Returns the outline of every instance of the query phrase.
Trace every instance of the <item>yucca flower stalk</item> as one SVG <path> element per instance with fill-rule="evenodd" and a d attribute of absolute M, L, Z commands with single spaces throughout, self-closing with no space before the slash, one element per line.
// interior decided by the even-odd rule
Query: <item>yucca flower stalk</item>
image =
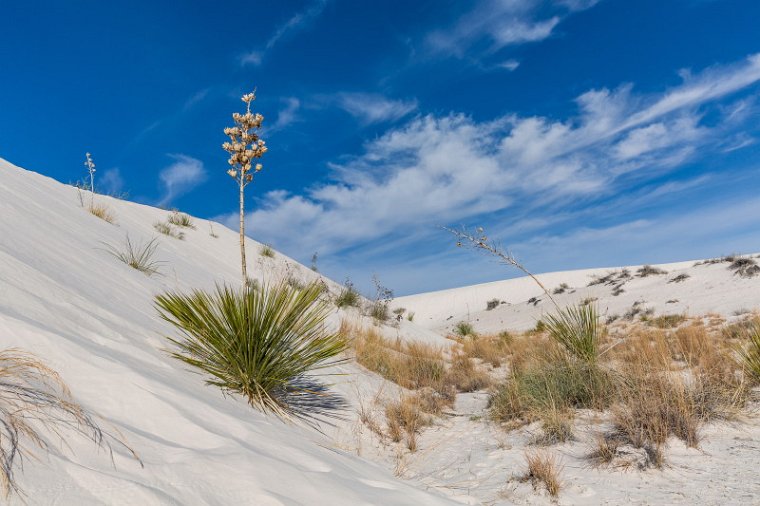
<path fill-rule="evenodd" d="M 246 285 L 248 279 L 247 272 L 245 249 L 244 191 L 246 186 L 252 182 L 255 174 L 261 171 L 262 167 L 260 163 L 253 164 L 253 160 L 261 158 L 267 150 L 264 140 L 260 139 L 258 132 L 264 119 L 263 115 L 251 112 L 251 104 L 255 99 L 255 91 L 244 95 L 241 100 L 246 104 L 246 112 L 242 114 L 236 112 L 232 115 L 235 126 L 225 128 L 224 132 L 231 140 L 222 144 L 223 149 L 229 153 L 230 157 L 228 161 L 230 168 L 227 172 L 236 182 L 239 188 L 239 236 L 241 255 L 242 285 Z"/>
<path fill-rule="evenodd" d="M 93 161 L 89 152 L 86 152 L 86 160 L 84 164 L 86 168 L 87 167 L 90 178 L 91 203 L 91 209 L 94 205 L 94 173 L 96 172 L 95 165 Z"/>

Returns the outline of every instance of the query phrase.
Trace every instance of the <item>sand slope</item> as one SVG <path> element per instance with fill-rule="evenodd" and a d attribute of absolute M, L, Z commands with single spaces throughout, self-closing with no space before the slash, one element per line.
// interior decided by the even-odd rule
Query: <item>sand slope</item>
<path fill-rule="evenodd" d="M 91 443 L 77 439 L 67 441 L 74 453 L 62 450 L 40 462 L 27 461 L 19 480 L 30 504 L 156 504 L 345 505 L 394 504 L 427 505 L 447 504 L 447 500 L 400 482 L 388 471 L 335 448 L 329 439 L 313 430 L 285 425 L 274 419 L 264 417 L 236 398 L 227 398 L 160 351 L 165 344 L 162 336 L 173 331 L 157 319 L 152 303 L 153 296 L 167 289 L 209 288 L 220 282 L 238 283 L 237 234 L 219 225 L 213 226 L 218 238 L 211 237 L 208 221 L 195 220 L 196 230 L 187 230 L 184 242 L 156 233 L 152 224 L 167 219 L 167 211 L 97 195 L 97 202 L 107 204 L 117 219 L 115 226 L 102 221 L 81 208 L 76 189 L 0 161 L 0 344 L 4 347 L 16 346 L 35 353 L 60 372 L 82 404 L 95 410 L 126 435 L 145 463 L 144 469 L 117 448 L 114 468 L 104 451 L 96 451 Z M 157 237 L 162 276 L 149 277 L 124 265 L 104 251 L 104 243 L 121 246 L 127 234 L 138 244 Z M 317 274 L 278 253 L 274 259 L 260 257 L 255 241 L 249 241 L 249 271 L 253 277 L 313 279 Z M 358 368 L 347 368 L 344 372 L 354 375 Z"/>

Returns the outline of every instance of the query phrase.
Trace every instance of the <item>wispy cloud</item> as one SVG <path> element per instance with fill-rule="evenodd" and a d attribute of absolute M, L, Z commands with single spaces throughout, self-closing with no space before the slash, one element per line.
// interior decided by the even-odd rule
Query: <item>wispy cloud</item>
<path fill-rule="evenodd" d="M 592 7 L 600 0 L 554 0 L 549 10 L 554 11 L 552 15 L 547 15 L 545 5 L 537 0 L 478 0 L 472 9 L 461 16 L 453 26 L 431 32 L 426 39 L 427 46 L 435 53 L 462 57 L 476 46 L 487 55 L 506 47 L 543 40 L 551 36 L 554 30 L 564 17 L 571 13 L 587 9 Z"/>
<path fill-rule="evenodd" d="M 174 159 L 174 163 L 163 169 L 159 173 L 159 177 L 163 190 L 163 195 L 155 205 L 161 207 L 169 205 L 174 199 L 192 190 L 206 179 L 206 172 L 202 162 L 199 160 L 183 154 L 173 154 L 169 156 Z"/>
<path fill-rule="evenodd" d="M 740 63 L 708 69 L 698 74 L 685 76 L 683 84 L 653 96 L 634 95 L 630 84 L 614 90 L 592 90 L 577 98 L 579 113 L 566 121 L 509 115 L 482 123 L 460 114 L 420 117 L 368 143 L 363 154 L 334 167 L 334 181 L 308 190 L 305 195 L 292 195 L 280 190 L 268 193 L 261 207 L 252 213 L 260 238 L 273 242 L 287 251 L 335 252 L 390 236 L 401 230 L 409 231 L 444 223 L 453 223 L 509 208 L 516 200 L 549 211 L 577 199 L 593 199 L 602 195 L 612 195 L 638 182 L 650 180 L 694 158 L 700 151 L 721 149 L 722 138 L 743 123 L 727 112 L 707 126 L 702 123 L 703 109 L 712 102 L 760 81 L 760 57 L 752 56 Z"/>
<path fill-rule="evenodd" d="M 499 67 L 510 71 L 514 71 L 515 70 L 519 67 L 520 63 L 519 61 L 512 59 L 508 59 L 496 65 Z"/>
<path fill-rule="evenodd" d="M 275 131 L 280 130 L 291 124 L 297 120 L 297 113 L 299 110 L 301 105 L 300 100 L 294 97 L 289 97 L 284 99 L 285 105 L 279 112 L 276 120 L 268 130 L 271 131 Z"/>
<path fill-rule="evenodd" d="M 122 192 L 124 187 L 124 182 L 120 170 L 117 168 L 112 168 L 104 171 L 99 179 L 99 183 L 106 194 L 118 194 Z"/>
<path fill-rule="evenodd" d="M 321 14 L 329 0 L 316 0 L 310 7 L 303 11 L 297 13 L 290 18 L 283 24 L 279 26 L 267 41 L 263 48 L 250 51 L 239 58 L 242 65 L 251 65 L 258 66 L 262 64 L 267 52 L 287 36 L 305 28 L 316 18 Z"/>
<path fill-rule="evenodd" d="M 337 96 L 337 102 L 340 107 L 361 121 L 366 124 L 397 120 L 409 114 L 417 109 L 418 105 L 416 100 L 399 100 L 389 99 L 380 94 L 358 93 L 342 93 Z"/>

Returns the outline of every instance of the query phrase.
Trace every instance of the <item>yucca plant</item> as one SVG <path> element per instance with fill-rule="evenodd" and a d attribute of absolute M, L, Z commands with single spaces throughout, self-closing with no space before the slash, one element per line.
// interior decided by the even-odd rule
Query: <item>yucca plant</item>
<path fill-rule="evenodd" d="M 158 274 L 159 268 L 162 262 L 154 260 L 154 256 L 158 245 L 155 238 L 146 243 L 141 245 L 133 244 L 128 234 L 125 240 L 124 248 L 120 249 L 112 245 L 105 243 L 106 251 L 116 258 L 133 268 L 149 276 L 154 274 Z"/>
<path fill-rule="evenodd" d="M 570 306 L 560 310 L 556 313 L 547 315 L 543 320 L 550 337 L 558 343 L 572 356 L 580 360 L 590 363 L 595 363 L 599 353 L 598 347 L 603 328 L 600 322 L 596 308 L 594 304 Z"/>
<path fill-rule="evenodd" d="M 748 346 L 739 348 L 739 355 L 748 374 L 752 376 L 755 381 L 760 382 L 760 320 L 755 320 L 749 324 L 748 328 L 744 332 L 749 341 Z"/>
<path fill-rule="evenodd" d="M 112 442 L 124 448 L 137 460 L 142 463 L 137 455 L 118 433 L 112 435 L 98 424 L 96 416 L 88 411 L 74 400 L 68 388 L 56 371 L 48 367 L 35 356 L 17 349 L 0 350 L 0 488 L 6 497 L 13 492 L 24 495 L 16 480 L 15 470 L 26 459 L 35 457 L 35 448 L 45 451 L 52 449 L 48 436 L 53 434 L 55 440 L 62 441 L 71 434 L 77 434 L 110 451 Z"/>
<path fill-rule="evenodd" d="M 188 214 L 182 213 L 178 211 L 173 211 L 167 219 L 168 223 L 179 227 L 195 229 L 194 223 L 192 219 Z"/>
<path fill-rule="evenodd" d="M 206 377 L 206 383 L 219 387 L 224 391 L 242 395 L 252 407 L 288 419 L 299 418 L 307 421 L 336 415 L 336 410 L 343 407 L 343 400 L 329 392 L 307 373 L 344 362 L 340 355 L 348 347 L 344 335 L 325 331 L 325 320 L 331 311 L 320 298 L 322 290 L 319 284 L 313 283 L 302 289 L 295 288 L 284 282 L 270 287 L 234 289 L 224 286 L 211 293 L 195 290 L 191 294 L 169 293 L 156 297 L 156 305 L 161 317 L 179 330 L 183 337 L 167 339 L 172 343 L 171 356 L 193 367 Z"/>

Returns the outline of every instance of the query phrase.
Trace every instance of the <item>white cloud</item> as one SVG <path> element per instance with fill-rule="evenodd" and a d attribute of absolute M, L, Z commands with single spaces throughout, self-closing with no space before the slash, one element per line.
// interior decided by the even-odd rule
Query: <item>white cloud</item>
<path fill-rule="evenodd" d="M 381 95 L 364 93 L 344 93 L 337 96 L 338 105 L 350 114 L 367 124 L 380 122 L 397 120 L 409 114 L 417 109 L 418 105 L 416 100 L 396 100 L 388 99 Z"/>
<path fill-rule="evenodd" d="M 124 182 L 119 169 L 117 168 L 112 168 L 104 171 L 100 178 L 99 184 L 103 189 L 104 193 L 111 194 L 120 194 L 124 187 Z"/>
<path fill-rule="evenodd" d="M 316 18 L 321 14 L 327 4 L 327 0 L 317 0 L 307 9 L 297 13 L 290 18 L 283 24 L 279 26 L 267 41 L 263 49 L 253 50 L 241 56 L 240 61 L 242 65 L 253 65 L 258 66 L 262 64 L 267 51 L 271 50 L 278 42 L 288 35 L 305 28 Z"/>
<path fill-rule="evenodd" d="M 742 63 L 713 68 L 689 78 L 681 85 L 654 96 L 635 96 L 630 85 L 614 90 L 592 90 L 578 97 L 579 114 L 566 120 L 508 115 L 484 123 L 460 114 L 419 117 L 367 143 L 363 153 L 333 166 L 332 181 L 308 189 L 303 196 L 279 191 L 266 194 L 260 207 L 251 213 L 254 235 L 292 254 L 317 251 L 325 255 L 370 244 L 376 245 L 400 236 L 413 236 L 435 225 L 458 223 L 491 213 L 513 212 L 513 202 L 532 219 L 551 221 L 559 210 L 578 205 L 574 201 L 593 202 L 601 196 L 609 197 L 662 174 L 704 152 L 724 149 L 723 140 L 746 123 L 739 123 L 727 113 L 705 125 L 700 123 L 705 107 L 717 109 L 712 102 L 760 80 L 755 68 L 758 58 L 754 56 Z"/>
<path fill-rule="evenodd" d="M 520 63 L 519 61 L 513 59 L 509 59 L 502 62 L 497 65 L 499 67 L 510 71 L 514 71 L 515 70 L 519 67 Z"/>
<path fill-rule="evenodd" d="M 285 107 L 279 111 L 276 121 L 273 124 L 269 129 L 269 131 L 275 131 L 284 128 L 297 120 L 297 113 L 301 106 L 300 100 L 294 97 L 289 97 L 285 99 Z"/>
<path fill-rule="evenodd" d="M 600 0 L 557 0 L 551 5 L 556 14 L 542 17 L 540 13 L 545 5 L 537 0 L 479 0 L 470 11 L 461 16 L 453 26 L 430 33 L 426 39 L 428 47 L 436 53 L 462 57 L 480 42 L 486 41 L 488 46 L 486 53 L 491 53 L 506 47 L 543 40 L 551 36 L 556 27 L 566 15 L 593 7 Z"/>
<path fill-rule="evenodd" d="M 169 204 L 176 198 L 190 191 L 205 180 L 206 174 L 203 164 L 200 160 L 181 154 L 172 154 L 171 157 L 176 161 L 159 172 L 159 177 L 164 193 L 160 200 L 155 204 L 158 206 L 165 206 Z"/>

